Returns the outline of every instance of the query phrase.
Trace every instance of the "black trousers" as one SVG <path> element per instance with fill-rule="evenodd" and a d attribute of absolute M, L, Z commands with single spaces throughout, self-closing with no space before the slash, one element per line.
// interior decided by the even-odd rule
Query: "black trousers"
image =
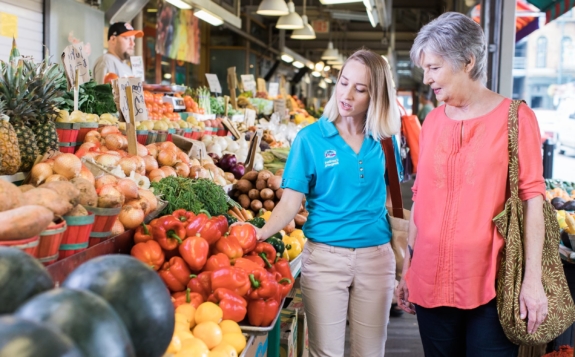
<path fill-rule="evenodd" d="M 471 310 L 466 310 L 450 307 L 424 308 L 416 305 L 416 311 L 425 357 L 517 357 L 519 347 L 508 340 L 502 328 L 498 317 L 495 298 L 488 303 Z"/>

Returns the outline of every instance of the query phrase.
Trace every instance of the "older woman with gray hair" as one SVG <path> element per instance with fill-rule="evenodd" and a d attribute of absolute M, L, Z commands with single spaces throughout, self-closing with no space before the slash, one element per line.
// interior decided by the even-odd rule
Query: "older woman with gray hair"
<path fill-rule="evenodd" d="M 417 313 L 420 332 L 426 356 L 516 356 L 519 348 L 507 339 L 499 321 L 496 304 L 496 278 L 504 242 L 491 219 L 503 210 L 507 196 L 508 164 L 508 114 L 511 101 L 485 87 L 487 62 L 486 40 L 480 26 L 471 19 L 459 13 L 445 13 L 421 29 L 411 50 L 412 61 L 424 69 L 424 83 L 430 86 L 438 100 L 446 103 L 430 112 L 423 124 L 420 141 L 420 159 L 417 178 L 413 188 L 413 204 L 403 278 L 396 291 L 399 306 L 408 313 Z M 541 138 L 535 114 L 523 103 L 519 110 L 518 150 L 519 154 L 519 195 L 525 206 L 525 232 L 524 239 L 526 266 L 520 297 L 521 318 L 528 319 L 528 333 L 534 333 L 547 315 L 547 300 L 541 281 L 541 264 L 544 230 L 542 207 L 545 191 L 542 172 Z"/>

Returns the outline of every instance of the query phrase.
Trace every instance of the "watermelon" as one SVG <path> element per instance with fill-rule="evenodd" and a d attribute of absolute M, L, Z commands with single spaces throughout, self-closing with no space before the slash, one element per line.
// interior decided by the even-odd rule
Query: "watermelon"
<path fill-rule="evenodd" d="M 0 318 L 0 357 L 84 357 L 69 337 L 47 326 L 37 322 L 25 320 L 14 316 L 5 316 Z"/>
<path fill-rule="evenodd" d="M 53 288 L 54 283 L 50 275 L 42 264 L 32 256 L 18 249 L 5 247 L 0 247 L 0 315 L 13 312 L 28 299 L 40 293 Z"/>
<path fill-rule="evenodd" d="M 88 290 L 106 300 L 124 322 L 138 357 L 159 357 L 163 355 L 171 341 L 175 325 L 174 310 L 170 295 L 159 275 L 142 262 L 128 255 L 112 254 L 90 260 L 81 265 L 69 275 L 62 285 L 67 288 L 81 290 Z"/>
<path fill-rule="evenodd" d="M 38 295 L 29 300 L 16 311 L 15 316 L 45 324 L 58 330 L 72 339 L 76 345 L 86 357 L 135 357 L 135 353 L 128 333 L 121 319 L 104 299 L 88 291 L 73 290 L 64 288 L 59 288 Z"/>

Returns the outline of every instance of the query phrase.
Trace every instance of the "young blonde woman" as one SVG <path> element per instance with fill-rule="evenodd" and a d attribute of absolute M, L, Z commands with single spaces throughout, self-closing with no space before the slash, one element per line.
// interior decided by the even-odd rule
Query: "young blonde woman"
<path fill-rule="evenodd" d="M 385 207 L 387 192 L 385 178 L 385 157 L 379 140 L 391 137 L 400 130 L 400 121 L 389 66 L 380 55 L 366 50 L 360 50 L 351 55 L 342 68 L 336 87 L 321 119 L 316 123 L 301 130 L 293 143 L 286 165 L 282 185 L 284 192 L 268 223 L 258 233 L 258 239 L 263 240 L 285 227 L 295 216 L 305 195 L 307 199 L 308 220 L 303 229 L 308 240 L 302 258 L 301 286 L 308 324 L 310 356 L 344 356 L 346 320 L 349 313 L 351 340 L 351 355 L 359 357 L 384 356 L 387 328 L 395 280 L 395 260 L 390 244 L 391 232 Z M 396 144 L 396 161 L 400 162 Z"/>

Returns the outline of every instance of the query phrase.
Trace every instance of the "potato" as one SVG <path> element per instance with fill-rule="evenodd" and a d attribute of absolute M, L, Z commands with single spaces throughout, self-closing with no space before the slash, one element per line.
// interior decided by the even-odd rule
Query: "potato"
<path fill-rule="evenodd" d="M 19 186 L 18 189 L 23 193 L 35 188 L 33 185 L 27 184 L 25 185 Z"/>
<path fill-rule="evenodd" d="M 56 215 L 62 216 L 69 212 L 74 207 L 66 197 L 60 196 L 57 192 L 47 188 L 39 187 L 22 194 L 23 202 L 26 202 L 26 204 L 43 206 L 49 209 Z"/>
<path fill-rule="evenodd" d="M 286 232 L 285 233 L 289 235 L 290 234 L 294 231 L 296 227 L 295 226 L 295 221 L 292 219 L 288 224 L 287 226 L 282 229 Z"/>
<path fill-rule="evenodd" d="M 98 202 L 98 197 L 94 185 L 89 181 L 83 178 L 75 178 L 71 180 L 72 184 L 79 190 L 80 194 L 78 198 L 78 203 L 85 206 L 89 206 L 96 207 Z"/>
<path fill-rule="evenodd" d="M 258 180 L 269 180 L 267 179 L 274 175 L 268 170 L 264 170 L 260 171 L 257 177 Z"/>
<path fill-rule="evenodd" d="M 0 212 L 10 210 L 18 207 L 25 201 L 22 201 L 22 192 L 13 184 L 4 180 L 0 179 Z"/>
<path fill-rule="evenodd" d="M 54 218 L 54 215 L 52 211 L 45 207 L 36 205 L 26 205 L 10 210 L 5 211 L 0 213 L 0 241 L 17 240 L 30 238 L 40 234 L 51 223 Z"/>
<path fill-rule="evenodd" d="M 275 195 L 278 200 L 282 200 L 281 199 L 284 189 L 280 188 L 279 189 L 275 191 Z"/>
<path fill-rule="evenodd" d="M 243 194 L 238 197 L 238 202 L 244 209 L 248 209 L 250 206 L 251 201 L 247 194 Z"/>
<path fill-rule="evenodd" d="M 79 203 L 78 198 L 80 195 L 80 190 L 74 186 L 71 182 L 65 181 L 55 181 L 49 182 L 43 184 L 38 187 L 40 188 L 44 188 L 52 190 L 56 192 L 61 197 L 65 198 L 70 202 L 72 206 L 74 206 Z M 92 187 L 94 186 L 90 184 Z"/>
<path fill-rule="evenodd" d="M 278 176 L 273 176 L 269 178 L 267 183 L 268 187 L 274 191 L 278 190 L 280 187 L 282 182 L 282 178 Z"/>
<path fill-rule="evenodd" d="M 256 182 L 256 189 L 260 190 L 260 191 L 266 188 L 267 188 L 267 181 L 265 180 L 259 180 L 259 178 Z"/>
<path fill-rule="evenodd" d="M 250 205 L 250 207 L 254 212 L 258 212 L 263 206 L 261 201 L 259 200 L 253 200 Z"/>
<path fill-rule="evenodd" d="M 273 200 L 269 200 L 269 199 L 264 201 L 263 206 L 266 210 L 271 211 L 272 211 L 275 206 L 275 204 Z"/>
<path fill-rule="evenodd" d="M 235 183 L 236 182 L 234 174 L 229 172 L 225 172 L 223 176 L 225 180 L 226 180 L 231 183 Z"/>
<path fill-rule="evenodd" d="M 248 196 L 251 200 L 255 200 L 260 198 L 260 191 L 256 189 L 252 189 L 248 192 Z"/>
<path fill-rule="evenodd" d="M 260 195 L 263 200 L 272 200 L 274 197 L 275 196 L 274 191 L 268 188 L 266 188 L 260 191 Z"/>
<path fill-rule="evenodd" d="M 295 218 L 294 219 L 296 226 L 300 227 L 304 225 L 306 223 L 307 219 L 307 217 L 300 214 L 296 214 Z"/>
<path fill-rule="evenodd" d="M 236 189 L 243 193 L 248 193 L 252 188 L 253 190 L 253 184 L 249 181 L 244 179 L 240 179 L 234 186 Z"/>
<path fill-rule="evenodd" d="M 275 176 L 281 176 L 279 177 L 283 176 L 284 170 L 285 169 L 279 169 L 275 172 Z"/>
<path fill-rule="evenodd" d="M 252 182 L 254 182 L 257 180 L 258 176 L 258 172 L 253 170 L 252 171 L 245 173 L 243 177 L 241 178 Z"/>
<path fill-rule="evenodd" d="M 89 214 L 87 210 L 80 204 L 78 204 L 69 212 L 68 213 L 66 216 L 88 216 Z"/>

